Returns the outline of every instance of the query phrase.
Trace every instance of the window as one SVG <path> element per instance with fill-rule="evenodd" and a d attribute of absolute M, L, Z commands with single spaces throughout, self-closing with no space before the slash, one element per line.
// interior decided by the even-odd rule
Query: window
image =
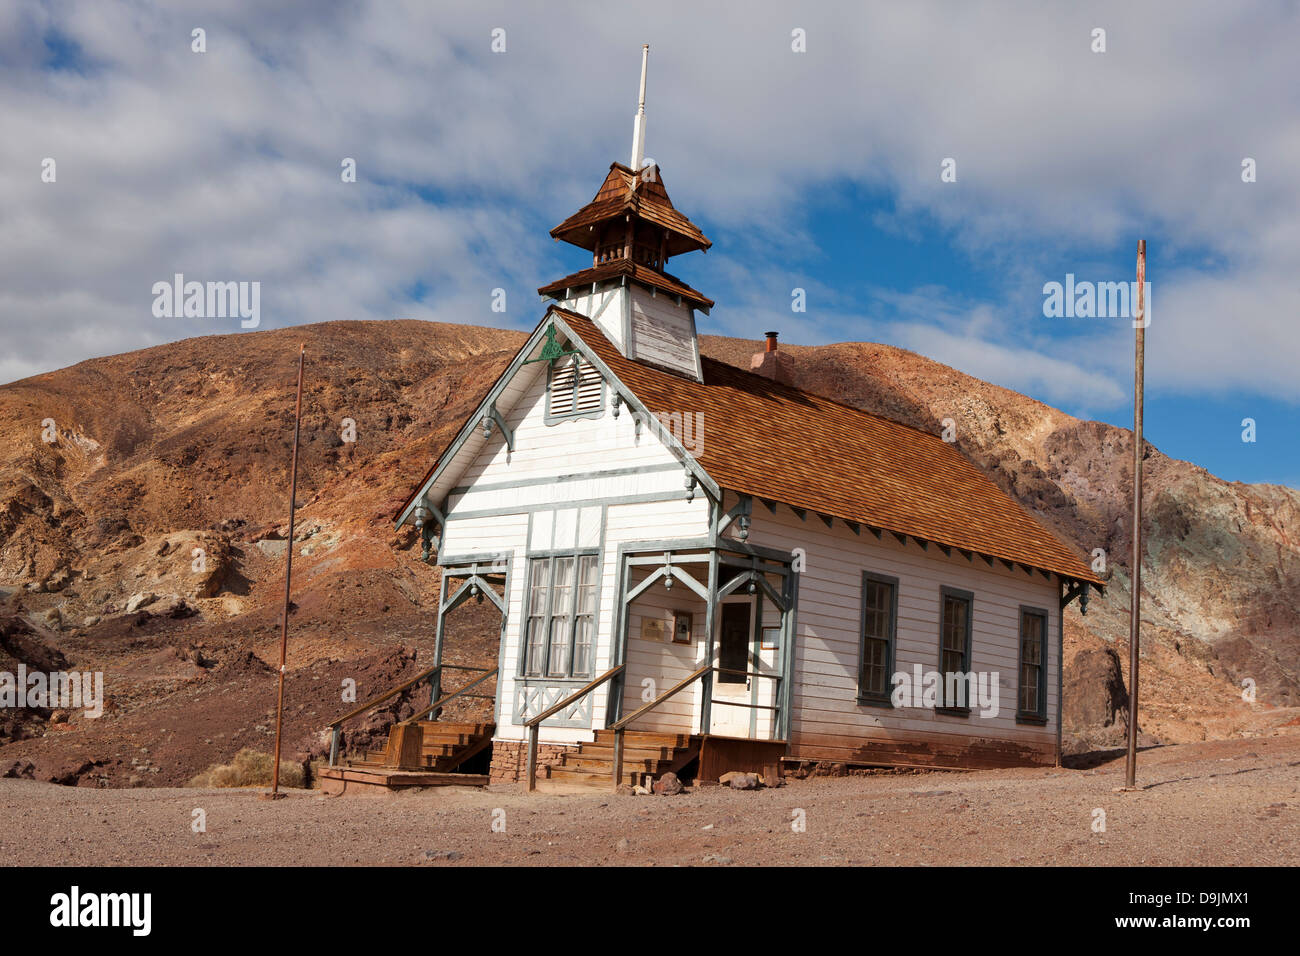
<path fill-rule="evenodd" d="M 530 561 L 528 600 L 524 654 L 524 676 L 541 677 L 590 677 L 594 649 L 598 555 L 592 554 L 535 558 Z"/>
<path fill-rule="evenodd" d="M 604 400 L 604 382 L 599 372 L 579 354 L 575 353 L 556 360 L 548 371 L 547 419 L 585 417 L 598 417 L 602 413 Z"/>
<path fill-rule="evenodd" d="M 897 579 L 864 572 L 862 590 L 861 645 L 858 690 L 859 704 L 890 704 L 897 610 Z"/>
<path fill-rule="evenodd" d="M 1038 608 L 1020 607 L 1020 657 L 1017 720 L 1021 722 L 1046 723 L 1047 611 Z"/>
<path fill-rule="evenodd" d="M 939 709 L 963 715 L 969 711 L 969 687 L 965 676 L 970 670 L 973 596 L 970 592 L 960 591 L 944 587 L 941 592 L 940 653 L 940 672 L 942 680 L 939 697 Z"/>

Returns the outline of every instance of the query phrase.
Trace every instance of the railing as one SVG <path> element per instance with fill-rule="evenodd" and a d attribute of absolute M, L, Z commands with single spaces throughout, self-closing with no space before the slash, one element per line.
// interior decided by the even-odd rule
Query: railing
<path fill-rule="evenodd" d="M 497 674 L 499 669 L 494 667 L 469 683 L 457 690 L 432 703 L 427 707 L 402 723 L 412 723 L 423 719 L 438 710 L 449 701 L 464 696 L 472 698 L 495 700 L 495 695 L 466 693 Z"/>
<path fill-rule="evenodd" d="M 686 677 L 660 696 L 607 727 L 614 732 L 614 742 L 612 766 L 612 780 L 615 791 L 622 781 L 624 742 L 624 734 L 627 727 L 645 714 L 656 708 L 707 674 L 724 673 L 753 678 L 765 678 L 775 681 L 779 689 L 781 676 L 754 671 L 745 671 L 704 665 Z M 728 700 L 711 699 L 710 703 L 773 711 L 773 729 L 777 726 L 779 706 L 761 705 Z"/>
<path fill-rule="evenodd" d="M 624 671 L 626 664 L 620 664 L 590 682 L 567 697 L 526 721 L 524 725 L 528 730 L 527 789 L 530 793 L 536 790 L 537 753 L 539 742 L 539 727 L 542 721 L 571 705 L 601 685 Z"/>
<path fill-rule="evenodd" d="M 431 668 L 369 700 L 326 725 L 332 731 L 329 762 L 331 767 L 336 765 L 341 739 L 341 724 L 363 713 L 425 681 L 429 681 L 434 688 L 443 670 L 457 670 L 480 671 L 484 669 L 451 665 L 439 664 Z"/>

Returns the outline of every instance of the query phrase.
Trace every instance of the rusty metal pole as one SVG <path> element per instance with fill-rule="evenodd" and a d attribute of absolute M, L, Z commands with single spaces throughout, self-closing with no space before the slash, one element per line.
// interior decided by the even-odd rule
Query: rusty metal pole
<path fill-rule="evenodd" d="M 292 557 L 294 546 L 294 537 L 296 502 L 296 483 L 302 402 L 303 373 L 305 358 L 305 343 L 300 348 L 290 486 L 290 508 L 286 555 L 286 567 L 279 668 L 275 750 L 274 754 L 272 791 L 266 797 L 274 801 L 285 796 L 278 789 L 281 748 L 282 725 L 287 649 L 287 635 L 290 600 Z"/>
<path fill-rule="evenodd" d="M 1126 788 L 1135 788 L 1138 723 L 1141 584 L 1142 534 L 1143 401 L 1144 397 L 1144 334 L 1147 323 L 1145 304 L 1145 285 L 1146 247 L 1145 240 L 1139 240 L 1137 254 L 1137 296 L 1134 314 L 1135 341 L 1133 502 L 1131 573 L 1130 667 L 1126 775 Z"/>

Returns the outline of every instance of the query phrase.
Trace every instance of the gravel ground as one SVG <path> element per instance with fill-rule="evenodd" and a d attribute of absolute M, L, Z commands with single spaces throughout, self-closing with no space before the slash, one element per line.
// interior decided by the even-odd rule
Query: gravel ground
<path fill-rule="evenodd" d="M 1043 769 L 816 778 L 754 793 L 707 787 L 674 797 L 616 797 L 603 793 L 529 795 L 516 786 L 489 789 L 441 788 L 377 798 L 331 798 L 300 790 L 279 802 L 259 801 L 252 790 L 143 789 L 103 791 L 0 778 L 0 852 L 12 863 L 71 865 L 715 865 L 1040 864 L 1053 865 L 1295 865 L 1300 863 L 1300 736 L 1284 736 L 1161 747 L 1140 754 L 1138 792 L 1115 792 L 1123 780 L 1123 756 L 1087 769 Z M 194 832 L 195 810 L 203 810 L 206 832 Z"/>

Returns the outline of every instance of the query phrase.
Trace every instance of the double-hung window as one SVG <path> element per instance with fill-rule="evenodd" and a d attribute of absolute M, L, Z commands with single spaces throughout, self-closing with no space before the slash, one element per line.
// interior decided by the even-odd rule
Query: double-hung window
<path fill-rule="evenodd" d="M 941 589 L 940 666 L 941 683 L 938 708 L 957 714 L 966 714 L 969 710 L 969 686 L 966 676 L 970 672 L 973 594 L 945 587 Z"/>
<path fill-rule="evenodd" d="M 862 585 L 861 642 L 858 693 L 858 703 L 877 705 L 890 703 L 897 613 L 897 579 L 864 572 Z"/>
<path fill-rule="evenodd" d="M 1047 644 L 1048 616 L 1045 610 L 1028 607 L 1020 607 L 1020 636 L 1019 681 L 1017 707 L 1017 721 L 1031 723 L 1045 723 L 1047 715 L 1046 708 Z"/>
<path fill-rule="evenodd" d="M 593 553 L 532 558 L 530 562 L 524 657 L 524 677 L 590 677 L 594 648 L 598 557 Z"/>

